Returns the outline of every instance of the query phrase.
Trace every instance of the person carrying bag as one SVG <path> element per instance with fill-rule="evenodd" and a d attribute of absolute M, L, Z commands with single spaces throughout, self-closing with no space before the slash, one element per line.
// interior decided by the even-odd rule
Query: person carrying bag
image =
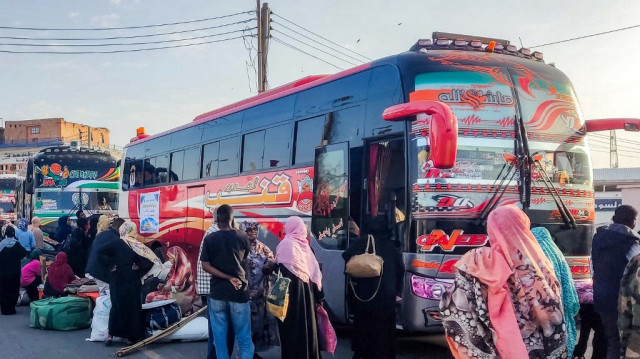
<path fill-rule="evenodd" d="M 388 229 L 388 222 L 383 216 L 373 218 L 368 227 L 370 234 L 367 241 L 363 240 L 356 242 L 343 253 L 346 274 L 353 300 L 349 300 L 349 313 L 353 315 L 352 347 L 355 352 L 353 358 L 395 358 L 396 305 L 402 290 L 404 278 L 404 265 L 401 253 L 394 243 Z"/>
<path fill-rule="evenodd" d="M 371 301 L 377 294 L 382 280 L 384 261 L 376 252 L 375 241 L 373 236 L 369 233 L 366 247 L 364 253 L 352 256 L 346 263 L 345 268 L 345 272 L 349 277 L 349 283 L 354 295 L 359 301 L 366 302 Z M 378 277 L 378 283 L 375 292 L 367 299 L 361 299 L 356 292 L 351 278 L 375 278 Z"/>

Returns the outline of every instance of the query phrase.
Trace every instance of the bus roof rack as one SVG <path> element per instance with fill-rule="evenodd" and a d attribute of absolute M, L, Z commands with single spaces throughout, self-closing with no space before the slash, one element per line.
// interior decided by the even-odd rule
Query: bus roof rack
<path fill-rule="evenodd" d="M 432 32 L 432 39 L 434 42 L 438 39 L 461 40 L 465 40 L 468 42 L 475 41 L 479 41 L 483 44 L 488 44 L 492 41 L 501 44 L 505 47 L 509 45 L 511 41 L 507 40 L 494 38 L 483 37 L 471 35 L 458 34 L 454 33 L 440 32 Z"/>

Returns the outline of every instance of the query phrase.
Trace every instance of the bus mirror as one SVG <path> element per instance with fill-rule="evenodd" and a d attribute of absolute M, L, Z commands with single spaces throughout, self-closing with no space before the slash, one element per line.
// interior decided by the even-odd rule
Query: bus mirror
<path fill-rule="evenodd" d="M 586 129 L 588 133 L 595 132 L 613 130 L 622 129 L 626 131 L 636 132 L 640 131 L 640 119 L 630 118 L 610 118 L 606 119 L 599 119 L 587 120 L 585 123 Z"/>
<path fill-rule="evenodd" d="M 401 120 L 406 117 L 424 114 L 431 116 L 426 120 L 429 130 L 430 148 L 431 160 L 435 168 L 444 169 L 452 168 L 455 164 L 457 151 L 458 133 L 458 125 L 456 116 L 452 113 L 448 105 L 441 102 L 421 100 L 392 106 L 384 110 L 383 115 L 383 119 L 389 121 Z"/>
<path fill-rule="evenodd" d="M 28 160 L 26 168 L 26 175 L 24 183 L 24 191 L 28 194 L 34 194 L 34 162 L 33 157 Z"/>

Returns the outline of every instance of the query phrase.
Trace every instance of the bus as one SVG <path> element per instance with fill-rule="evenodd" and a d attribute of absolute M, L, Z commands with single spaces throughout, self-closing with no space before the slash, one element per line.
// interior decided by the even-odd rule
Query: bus
<path fill-rule="evenodd" d="M 421 39 L 406 52 L 361 65 L 333 75 L 308 77 L 198 116 L 191 122 L 152 137 L 141 130 L 124 149 L 119 216 L 138 223 L 140 239 L 152 247 L 182 246 L 195 265 L 202 237 L 212 220 L 211 210 L 224 203 L 234 207 L 237 223 L 250 219 L 260 225 L 259 239 L 274 250 L 283 235 L 283 222 L 291 215 L 301 216 L 308 225 L 310 242 L 321 266 L 327 307 L 334 321 L 349 322 L 349 311 L 342 253 L 353 242 L 366 237 L 370 218 L 384 215 L 405 263 L 404 291 L 398 309 L 398 325 L 406 331 L 439 331 L 438 301 L 453 281 L 455 263 L 467 250 L 488 244 L 486 218 L 498 206 L 517 203 L 530 217 L 533 224 L 547 227 L 566 256 L 577 280 L 589 278 L 591 240 L 594 233 L 594 188 L 586 131 L 619 128 L 638 130 L 638 120 L 584 121 L 571 82 L 560 70 L 545 62 L 541 53 L 518 48 L 506 40 L 434 32 L 432 39 Z"/>
<path fill-rule="evenodd" d="M 17 217 L 15 208 L 16 206 L 15 191 L 16 175 L 4 174 L 0 176 L 0 220 L 7 221 L 14 221 Z"/>
<path fill-rule="evenodd" d="M 41 229 L 52 237 L 55 232 L 58 219 L 64 215 L 68 215 L 75 221 L 77 211 L 81 210 L 88 216 L 95 214 L 102 214 L 110 216 L 116 216 L 118 207 L 118 185 L 120 170 L 116 158 L 107 152 L 97 150 L 65 146 L 45 148 L 29 159 L 26 167 L 19 176 L 17 183 L 18 202 L 18 216 L 29 220 L 34 216 L 41 218 Z"/>

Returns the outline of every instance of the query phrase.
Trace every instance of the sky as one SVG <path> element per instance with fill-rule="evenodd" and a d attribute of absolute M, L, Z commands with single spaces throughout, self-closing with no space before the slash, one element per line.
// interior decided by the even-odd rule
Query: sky
<path fill-rule="evenodd" d="M 0 53 L 0 118 L 6 121 L 59 117 L 69 121 L 110 128 L 112 144 L 125 145 L 141 125 L 152 135 L 189 122 L 198 115 L 256 94 L 254 58 L 256 42 L 239 38 L 227 41 L 161 50 L 104 54 L 28 54 Z M 348 49 L 374 60 L 405 51 L 420 38 L 430 38 L 433 30 L 507 39 L 527 47 L 633 26 L 640 24 L 640 1 L 505 1 L 500 0 L 470 1 L 387 0 L 347 1 L 271 0 L 268 4 L 275 15 L 268 60 L 268 82 L 272 88 L 309 75 L 334 73 L 340 71 L 329 63 L 344 69 L 354 66 L 337 57 L 356 63 L 359 56 L 333 44 L 342 54 L 334 52 L 291 31 L 324 41 L 287 22 L 291 21 Z M 0 27 L 25 27 L 42 29 L 81 28 L 89 30 L 71 31 L 0 29 L 0 51 L 105 51 L 191 44 L 234 37 L 255 32 L 254 14 L 243 14 L 207 21 L 168 26 L 113 30 L 91 30 L 99 28 L 128 27 L 191 21 L 255 10 L 256 1 L 195 0 L 191 1 L 95 0 L 90 1 L 44 0 L 20 1 L 0 0 Z M 585 119 L 617 117 L 640 117 L 637 85 L 640 81 L 638 69 L 640 26 L 632 29 L 534 49 L 544 53 L 545 59 L 567 74 L 573 83 Z M 618 131 L 620 167 L 638 167 L 634 160 L 640 149 L 640 134 Z M 11 37 L 48 38 L 86 38 L 140 36 L 218 26 L 238 22 L 221 28 L 130 39 L 80 41 L 5 39 Z M 607 139 L 599 135 L 591 140 L 594 168 L 609 167 Z M 101 47 L 45 47 L 9 46 L 5 44 L 91 44 L 145 42 L 172 41 L 156 44 Z M 276 38 L 326 61 L 322 61 L 286 46 Z M 296 38 L 325 51 L 319 52 L 290 37 Z M 190 39 L 230 31 L 234 32 L 220 36 Z"/>

